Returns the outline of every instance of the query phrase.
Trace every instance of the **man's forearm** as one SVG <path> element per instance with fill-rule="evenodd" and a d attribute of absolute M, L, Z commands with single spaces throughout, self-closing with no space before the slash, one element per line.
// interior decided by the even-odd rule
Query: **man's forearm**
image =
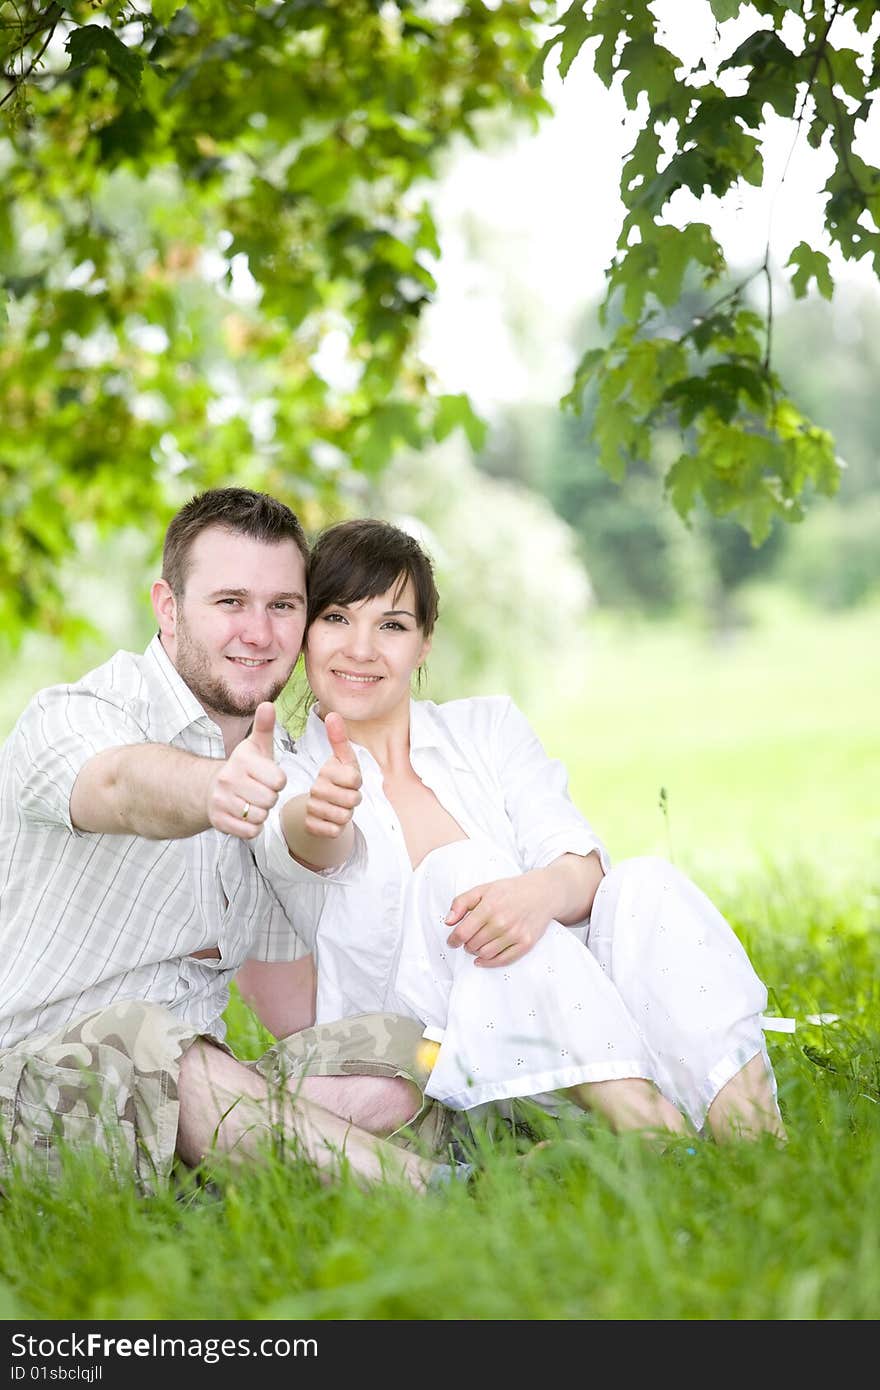
<path fill-rule="evenodd" d="M 281 825 L 290 854 L 306 867 L 317 870 L 339 867 L 348 860 L 354 850 L 354 827 L 350 820 L 337 837 L 312 835 L 307 829 L 305 824 L 308 795 L 303 794 L 289 799 L 281 808 Z"/>
<path fill-rule="evenodd" d="M 546 876 L 553 918 L 564 925 L 574 925 L 590 915 L 595 894 L 604 875 L 597 850 L 585 856 L 566 853 L 539 872 Z"/>
<path fill-rule="evenodd" d="M 210 784 L 217 771 L 218 761 L 159 744 L 143 744 L 106 750 L 92 757 L 81 770 L 74 784 L 70 804 L 71 819 L 76 828 L 86 832 L 136 835 L 151 839 L 173 839 L 189 837 L 209 828 L 208 797 Z"/>

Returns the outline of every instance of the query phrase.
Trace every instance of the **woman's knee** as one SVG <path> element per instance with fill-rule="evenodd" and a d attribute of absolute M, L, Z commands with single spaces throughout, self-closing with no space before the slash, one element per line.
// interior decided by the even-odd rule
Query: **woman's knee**
<path fill-rule="evenodd" d="M 650 889 L 659 889 L 688 882 L 686 876 L 669 861 L 661 856 L 653 856 L 645 855 L 623 860 L 612 867 L 607 876 L 610 886 L 616 883 L 636 886 L 639 890 Z"/>
<path fill-rule="evenodd" d="M 522 872 L 515 860 L 500 850 L 487 847 L 483 842 L 469 838 L 451 842 L 435 850 L 425 861 L 420 877 L 420 889 L 424 899 L 432 902 L 436 899 L 442 906 L 443 915 L 447 910 L 452 899 L 478 884 L 516 875 Z"/>
<path fill-rule="evenodd" d="M 641 856 L 623 860 L 612 866 L 601 881 L 594 900 L 587 942 L 595 946 L 616 933 L 619 914 L 623 914 L 629 926 L 643 928 L 657 913 L 645 908 L 659 909 L 671 895 L 679 892 L 687 881 L 670 862 L 658 856 Z"/>

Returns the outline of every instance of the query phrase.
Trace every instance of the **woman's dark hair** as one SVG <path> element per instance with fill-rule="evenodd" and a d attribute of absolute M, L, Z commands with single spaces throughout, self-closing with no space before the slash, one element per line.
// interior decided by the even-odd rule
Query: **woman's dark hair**
<path fill-rule="evenodd" d="M 439 602 L 431 561 L 417 541 L 401 529 L 382 520 L 367 518 L 342 522 L 329 527 L 318 536 L 312 548 L 308 573 L 308 606 L 307 629 L 318 616 L 333 604 L 347 606 L 382 594 L 391 589 L 401 592 L 409 579 L 415 594 L 415 617 L 425 636 L 431 635 L 437 618 Z"/>
<path fill-rule="evenodd" d="M 166 532 L 163 553 L 162 575 L 177 598 L 183 594 L 190 566 L 190 555 L 195 540 L 206 529 L 217 527 L 271 544 L 290 539 L 296 543 L 307 566 L 309 561 L 308 541 L 300 521 L 288 506 L 270 495 L 242 488 L 230 487 L 209 490 L 192 498 L 173 518 Z"/>

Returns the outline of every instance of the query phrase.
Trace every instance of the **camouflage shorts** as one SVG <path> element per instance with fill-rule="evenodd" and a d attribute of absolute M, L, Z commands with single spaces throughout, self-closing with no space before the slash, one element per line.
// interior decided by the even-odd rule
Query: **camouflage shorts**
<path fill-rule="evenodd" d="M 56 1032 L 29 1039 L 0 1054 L 0 1175 L 15 1165 L 57 1174 L 63 1149 L 99 1148 L 132 1175 L 141 1191 L 148 1193 L 169 1176 L 174 1161 L 178 1123 L 178 1076 L 181 1056 L 199 1035 L 159 1005 L 127 1000 L 74 1021 Z M 418 1086 L 422 1104 L 409 1125 L 392 1137 L 396 1143 L 429 1153 L 443 1151 L 449 1139 L 450 1112 L 423 1096 L 428 1073 L 419 1023 L 393 1015 L 369 1014 L 311 1028 L 278 1043 L 250 1066 L 265 1077 L 270 1087 L 282 1085 L 295 1093 L 306 1076 L 358 1075 L 403 1077 Z"/>
<path fill-rule="evenodd" d="M 424 1091 L 434 1060 L 436 1045 L 424 1041 L 422 1024 L 410 1018 L 392 1014 L 373 1013 L 358 1015 L 306 1029 L 276 1043 L 252 1065 L 272 1087 L 283 1086 L 294 1092 L 304 1077 L 363 1075 L 385 1077 L 402 1077 L 417 1086 L 421 1096 L 421 1107 L 407 1124 L 390 1137 L 401 1147 L 417 1149 L 429 1156 L 444 1154 L 452 1137 L 453 1111 L 425 1096 Z"/>

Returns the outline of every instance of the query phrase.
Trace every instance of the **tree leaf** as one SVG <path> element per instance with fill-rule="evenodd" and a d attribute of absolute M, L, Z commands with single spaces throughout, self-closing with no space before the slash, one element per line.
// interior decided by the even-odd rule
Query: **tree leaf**
<path fill-rule="evenodd" d="M 463 429 L 473 450 L 478 453 L 484 445 L 488 427 L 486 421 L 477 415 L 471 403 L 466 395 L 443 395 L 439 397 L 434 422 L 434 437 L 441 442 L 455 429 L 459 427 Z"/>
<path fill-rule="evenodd" d="M 829 300 L 833 297 L 834 283 L 830 270 L 830 260 L 824 252 L 817 251 L 802 240 L 793 250 L 785 266 L 796 266 L 791 279 L 792 288 L 797 299 L 807 296 L 811 281 L 815 280 L 817 288 L 824 298 Z"/>
<path fill-rule="evenodd" d="M 736 17 L 746 0 L 710 0 L 710 7 L 715 18 L 720 23 Z"/>
<path fill-rule="evenodd" d="M 571 408 L 577 413 L 581 412 L 584 391 L 606 358 L 606 350 L 602 348 L 594 348 L 586 351 L 579 362 L 571 389 L 560 402 L 563 407 Z"/>
<path fill-rule="evenodd" d="M 150 6 L 153 16 L 160 25 L 167 25 L 176 13 L 184 7 L 180 0 L 151 0 Z"/>
<path fill-rule="evenodd" d="M 95 25 L 85 25 L 75 29 L 70 33 L 65 46 L 70 55 L 71 67 L 89 66 L 102 61 L 121 81 L 132 92 L 138 91 L 143 67 L 143 58 L 139 53 L 128 47 L 109 28 Z"/>
<path fill-rule="evenodd" d="M 666 473 L 664 480 L 664 489 L 680 517 L 685 521 L 693 509 L 701 489 L 703 470 L 699 458 L 693 454 L 681 454 Z"/>
<path fill-rule="evenodd" d="M 559 69 L 561 77 L 566 77 L 573 62 L 587 38 L 592 35 L 592 26 L 590 20 L 584 11 L 582 0 L 576 0 L 562 18 L 563 30 L 561 36 L 561 51 Z"/>

